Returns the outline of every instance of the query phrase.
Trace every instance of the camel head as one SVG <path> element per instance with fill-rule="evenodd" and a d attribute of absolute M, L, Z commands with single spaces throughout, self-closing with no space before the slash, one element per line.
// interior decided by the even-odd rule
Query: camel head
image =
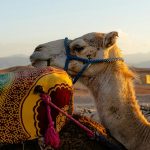
<path fill-rule="evenodd" d="M 79 58 L 94 59 L 105 59 L 110 58 L 121 57 L 120 52 L 121 51 L 117 48 L 116 41 L 118 34 L 117 32 L 103 33 L 98 33 L 92 32 L 94 33 L 89 33 L 77 38 L 73 40 L 68 40 L 68 45 L 70 52 L 71 55 L 81 57 Z M 35 48 L 35 50 L 31 56 L 30 55 L 30 59 L 31 61 L 33 66 L 38 67 L 43 67 L 48 65 L 55 66 L 60 68 L 64 68 L 66 60 L 66 53 L 64 45 L 64 39 L 53 41 L 43 44 L 42 44 Z M 85 76 L 92 76 L 100 72 L 104 69 L 107 64 L 105 63 L 97 63 L 91 65 L 87 68 L 83 74 Z M 68 69 L 67 71 L 71 76 L 75 76 L 82 68 L 85 64 L 83 62 L 76 60 L 71 60 L 69 63 Z"/>

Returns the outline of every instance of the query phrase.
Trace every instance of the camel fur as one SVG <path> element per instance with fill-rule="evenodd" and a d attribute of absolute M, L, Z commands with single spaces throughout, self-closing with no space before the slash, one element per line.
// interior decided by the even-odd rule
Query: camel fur
<path fill-rule="evenodd" d="M 91 65 L 83 74 L 79 81 L 89 88 L 94 97 L 97 109 L 101 123 L 110 131 L 111 135 L 124 145 L 127 149 L 132 150 L 150 150 L 150 124 L 144 116 L 140 110 L 140 108 L 136 98 L 133 81 L 133 79 L 135 76 L 133 72 L 129 69 L 125 62 L 118 61 L 111 63 L 100 63 Z M 80 57 L 93 59 L 102 58 L 111 58 L 122 57 L 121 51 L 117 44 L 118 32 L 100 33 L 89 33 L 73 40 L 70 40 L 69 45 L 71 52 L 71 54 Z M 64 40 L 63 39 L 55 41 L 49 42 L 38 46 L 30 57 L 32 64 L 37 67 L 43 67 L 46 65 L 46 61 L 50 59 L 50 65 L 55 66 L 62 68 L 64 67 L 66 58 L 65 49 L 63 44 Z M 84 64 L 81 62 L 74 60 L 72 60 L 69 65 L 68 73 L 73 77 L 81 70 Z"/>

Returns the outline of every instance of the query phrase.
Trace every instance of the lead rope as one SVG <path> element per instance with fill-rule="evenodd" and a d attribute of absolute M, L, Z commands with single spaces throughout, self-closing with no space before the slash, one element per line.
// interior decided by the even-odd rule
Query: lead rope
<path fill-rule="evenodd" d="M 49 124 L 48 123 L 48 127 L 47 129 L 44 137 L 45 143 L 46 145 L 50 145 L 54 148 L 59 148 L 60 146 L 60 140 L 58 132 L 56 131 L 54 127 L 54 123 L 52 119 L 51 112 L 51 108 L 50 110 L 49 104 L 51 104 L 51 99 L 49 95 L 44 93 L 41 93 L 40 95 L 41 99 L 45 102 L 46 106 L 47 115 Z"/>
<path fill-rule="evenodd" d="M 47 111 L 49 124 L 45 137 L 45 142 L 46 144 L 50 144 L 50 140 L 52 144 L 53 142 L 53 140 L 58 142 L 55 143 L 60 143 L 56 140 L 58 140 L 58 135 L 55 133 L 54 134 L 56 137 L 57 135 L 56 139 L 54 138 L 53 137 L 52 141 L 47 137 L 50 137 L 51 138 L 49 134 L 51 133 L 49 131 L 53 132 L 54 132 L 54 129 L 52 129 L 52 131 L 51 130 L 51 128 L 55 128 L 54 127 L 54 121 L 53 123 L 50 111 L 50 107 L 48 106 L 51 106 L 63 114 L 75 123 L 81 128 L 85 131 L 86 131 L 87 135 L 90 137 L 94 137 L 95 133 L 90 130 L 85 126 L 80 123 L 80 122 L 75 119 L 70 115 L 68 114 L 58 107 L 53 103 L 52 104 L 51 100 L 50 96 L 42 91 L 40 94 L 41 99 L 44 101 L 47 106 Z M 39 86 L 36 86 L 36 90 L 37 88 Z"/>
<path fill-rule="evenodd" d="M 89 137 L 92 137 L 96 134 L 83 125 L 78 121 L 72 117 L 72 116 L 68 114 L 58 107 L 53 103 L 50 101 L 48 101 L 50 102 L 46 104 L 50 105 L 57 110 L 63 114 L 71 120 L 76 124 L 82 129 L 85 131 L 86 131 L 86 132 Z M 50 96 L 47 94 L 42 94 L 41 97 L 44 101 L 44 99 L 45 97 L 49 99 L 50 99 Z"/>
<path fill-rule="evenodd" d="M 60 146 L 60 141 L 58 132 L 55 131 L 54 127 L 54 123 L 53 123 L 50 111 L 50 106 L 51 106 L 63 114 L 71 120 L 82 129 L 86 132 L 88 136 L 92 139 L 92 138 L 97 140 L 98 141 L 102 141 L 100 142 L 106 143 L 107 147 L 111 149 L 112 150 L 119 150 L 121 149 L 120 146 L 118 146 L 110 142 L 105 138 L 99 134 L 92 131 L 75 119 L 70 115 L 68 114 L 58 107 L 53 103 L 52 104 L 50 96 L 43 91 L 43 87 L 41 85 L 37 85 L 34 90 L 35 95 L 36 94 L 40 94 L 41 99 L 46 103 L 47 107 L 48 116 L 49 124 L 48 128 L 45 135 L 45 142 L 46 144 L 50 144 L 53 148 L 59 148 Z"/>

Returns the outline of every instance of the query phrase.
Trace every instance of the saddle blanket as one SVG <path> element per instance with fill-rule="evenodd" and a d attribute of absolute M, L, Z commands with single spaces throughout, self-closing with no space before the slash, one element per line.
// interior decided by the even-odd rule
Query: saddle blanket
<path fill-rule="evenodd" d="M 0 73 L 0 143 L 18 143 L 23 141 L 30 140 L 37 138 L 43 135 L 48 126 L 48 120 L 46 112 L 46 105 L 40 98 L 39 94 L 34 94 L 34 89 L 37 85 L 41 85 L 46 93 L 47 93 L 51 96 L 52 102 L 69 114 L 72 114 L 73 108 L 73 93 L 72 82 L 70 78 L 65 71 L 51 67 L 44 68 L 28 68 L 17 71 Z M 53 120 L 54 121 L 56 130 L 59 132 L 65 124 L 66 120 L 66 117 L 53 108 L 51 108 L 51 112 Z"/>

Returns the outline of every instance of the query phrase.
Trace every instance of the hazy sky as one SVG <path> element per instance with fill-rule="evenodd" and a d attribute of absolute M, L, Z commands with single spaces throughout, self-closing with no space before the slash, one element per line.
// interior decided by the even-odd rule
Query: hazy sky
<path fill-rule="evenodd" d="M 150 0 L 0 0 L 0 57 L 12 55 L 23 54 L 30 55 L 38 44 L 44 43 L 53 40 L 66 37 L 71 38 L 75 38 L 89 32 L 107 32 L 115 30 L 119 32 L 119 44 L 124 53 L 150 52 Z"/>

